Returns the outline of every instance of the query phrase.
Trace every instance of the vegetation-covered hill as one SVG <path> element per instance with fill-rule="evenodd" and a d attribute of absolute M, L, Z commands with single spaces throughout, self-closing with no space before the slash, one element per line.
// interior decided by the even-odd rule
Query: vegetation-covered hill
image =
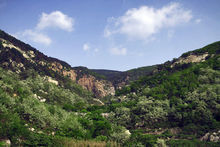
<path fill-rule="evenodd" d="M 66 63 L 57 59 L 48 57 L 28 45 L 1 31 L 0 32 L 0 142 L 0 146 L 7 142 L 11 142 L 11 146 L 126 146 L 219 146 L 220 126 L 220 42 L 213 43 L 203 48 L 183 54 L 181 57 L 156 66 L 145 67 L 123 72 L 103 70 L 90 70 L 84 67 L 72 67 Z M 113 91 L 112 87 L 123 82 L 128 85 L 116 90 L 116 95 L 108 95 L 107 91 Z M 101 101 L 90 92 L 97 94 L 105 94 Z M 104 88 L 96 88 L 100 86 Z"/>
<path fill-rule="evenodd" d="M 104 70 L 92 69 L 92 71 L 100 75 L 104 76 L 105 79 L 109 81 L 114 85 L 116 89 L 121 88 L 133 81 L 138 80 L 140 77 L 147 76 L 153 73 L 157 66 L 155 65 L 153 66 L 149 66 L 137 68 L 122 72 L 120 71 Z"/>
<path fill-rule="evenodd" d="M 145 130 L 145 132 L 160 128 L 168 130 L 164 128 L 178 128 L 178 134 L 173 135 L 174 138 L 187 138 L 187 135 L 192 135 L 190 138 L 194 137 L 199 138 L 209 131 L 220 131 L 220 61 L 220 42 L 216 42 L 205 47 L 194 51 L 183 54 L 180 58 L 174 60 L 158 66 L 158 69 L 156 73 L 150 76 L 143 77 L 120 90 L 116 91 L 117 98 L 111 100 L 114 106 L 112 110 L 117 117 L 124 114 L 120 111 L 124 110 L 127 114 L 124 119 L 127 119 L 126 124 L 121 121 L 118 121 L 128 128 Z M 185 135 L 180 137 L 179 134 Z"/>

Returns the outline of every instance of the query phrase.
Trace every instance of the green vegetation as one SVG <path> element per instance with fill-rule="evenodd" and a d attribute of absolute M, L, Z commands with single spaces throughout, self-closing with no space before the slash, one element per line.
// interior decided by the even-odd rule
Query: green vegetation
<path fill-rule="evenodd" d="M 82 140 L 90 140 L 94 138 L 106 141 L 112 132 L 112 124 L 107 120 L 101 116 L 101 112 L 88 112 L 85 108 L 89 106 L 87 99 L 89 98 L 83 98 L 68 89 L 65 89 L 47 81 L 45 78 L 38 75 L 30 77 L 24 80 L 17 74 L 13 72 L 4 70 L 0 68 L 0 108 L 0 137 L 11 139 L 12 145 L 32 145 L 36 146 L 41 145 L 51 145 L 56 141 L 56 137 L 67 137 Z"/>
<path fill-rule="evenodd" d="M 105 78 L 116 84 L 122 82 L 127 82 L 131 84 L 117 90 L 115 96 L 108 96 L 99 99 L 106 105 L 96 105 L 94 102 L 94 95 L 81 87 L 77 83 L 46 67 L 38 65 L 23 59 L 23 56 L 15 50 L 11 50 L 8 52 L 1 52 L 0 66 L 0 146 L 5 144 L 4 140 L 10 139 L 12 146 L 139 146 L 205 146 L 220 146 L 219 142 L 210 142 L 210 137 L 206 142 L 198 140 L 208 132 L 219 132 L 220 126 L 220 42 L 216 42 L 201 49 L 186 53 L 181 56 L 182 58 L 192 55 L 201 55 L 205 53 L 209 53 L 204 62 L 181 64 L 177 64 L 171 67 L 178 59 L 159 65 L 134 69 L 126 72 L 122 72 L 101 70 L 92 70 L 82 67 L 78 67 L 74 68 L 79 77 L 85 75 L 89 74 L 101 79 Z M 0 36 L 25 50 L 37 50 L 0 31 Z M 42 57 L 41 61 L 54 61 L 58 62 L 67 69 L 71 68 L 68 64 L 53 58 L 49 58 L 45 56 L 40 52 L 36 52 L 38 58 Z M 25 70 L 18 71 L 17 69 L 11 68 L 15 63 L 8 60 L 10 59 L 18 63 L 25 63 Z M 49 76 L 52 80 L 57 80 L 58 84 L 48 81 Z M 127 76 L 131 77 L 128 81 L 124 81 Z M 10 63 L 8 67 L 2 66 L 6 63 Z M 1 51 L 5 48 L 0 44 Z"/>

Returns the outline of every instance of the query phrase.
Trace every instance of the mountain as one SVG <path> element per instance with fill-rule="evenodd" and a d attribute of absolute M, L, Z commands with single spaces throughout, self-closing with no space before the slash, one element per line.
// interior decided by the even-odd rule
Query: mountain
<path fill-rule="evenodd" d="M 9 69 L 21 74 L 28 70 L 33 69 L 39 73 L 49 76 L 58 81 L 58 83 L 64 86 L 63 78 L 66 77 L 70 78 L 72 80 L 91 92 L 93 92 L 96 97 L 103 97 L 109 95 L 114 95 L 115 89 L 111 82 L 103 79 L 103 77 L 93 72 L 85 67 L 76 67 L 74 68 L 65 62 L 45 55 L 29 45 L 22 42 L 2 31 L 0 31 L 0 63 L 3 68 Z"/>
<path fill-rule="evenodd" d="M 116 89 L 120 89 L 125 86 L 129 84 L 131 82 L 137 80 L 141 77 L 143 76 L 147 76 L 153 73 L 154 70 L 156 69 L 157 65 L 153 65 L 153 66 L 140 67 L 140 68 L 133 69 L 126 71 L 122 72 L 120 71 L 104 70 L 90 69 L 94 72 L 105 77 L 105 79 L 109 81 L 113 84 Z"/>
<path fill-rule="evenodd" d="M 0 38 L 1 46 L 0 63 L 3 68 L 10 69 L 18 73 L 22 73 L 28 69 L 34 69 L 39 73 L 44 74 L 53 78 L 63 84 L 62 79 L 63 76 L 69 77 L 73 81 L 82 86 L 83 88 L 88 90 L 93 93 L 97 97 L 103 97 L 109 95 L 114 95 L 116 89 L 121 88 L 126 85 L 128 85 L 132 81 L 136 81 L 139 77 L 148 75 L 153 72 L 153 71 L 158 66 L 148 66 L 130 70 L 125 72 L 108 70 L 100 70 L 90 69 L 81 66 L 77 67 L 72 67 L 67 63 L 63 61 L 45 55 L 29 45 L 22 42 L 11 36 L 3 31 L 0 30 Z"/>
<path fill-rule="evenodd" d="M 191 138 L 200 138 L 200 140 L 213 141 L 218 142 L 219 137 L 215 138 L 212 133 L 220 130 L 220 108 L 219 110 L 220 102 L 220 42 L 216 42 L 199 49 L 185 53 L 181 57 L 157 66 L 157 68 L 152 75 L 145 76 L 116 91 L 116 97 L 110 100 L 113 106 L 112 109 L 115 118 L 112 119 L 118 119 L 118 124 L 123 125 L 133 130 L 140 129 L 147 134 L 161 134 L 171 136 L 177 140 Z M 179 141 L 169 141 L 173 145 Z M 186 141 L 182 146 L 187 146 Z M 181 146 L 180 144 L 176 144 L 176 146 Z M 192 146 L 201 146 L 195 144 Z"/>
<path fill-rule="evenodd" d="M 95 69 L 90 69 L 81 66 L 77 67 L 72 67 L 67 63 L 62 61 L 45 55 L 29 45 L 22 42 L 0 30 L 0 146 L 8 145 L 15 146 L 153 146 L 219 146 L 220 140 L 220 46 L 220 42 L 216 42 L 199 49 L 185 53 L 180 57 L 164 63 L 152 66 L 143 67 L 122 72 L 109 70 Z"/>

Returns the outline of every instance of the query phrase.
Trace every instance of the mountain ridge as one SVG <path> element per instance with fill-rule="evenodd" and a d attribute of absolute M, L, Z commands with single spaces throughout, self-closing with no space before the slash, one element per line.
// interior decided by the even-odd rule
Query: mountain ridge
<path fill-rule="evenodd" d="M 94 73 L 87 68 L 85 67 L 72 67 L 67 63 L 58 59 L 51 57 L 49 57 L 40 52 L 36 49 L 22 42 L 2 31 L 0 31 L 1 45 L 1 57 L 0 62 L 3 66 L 4 67 L 14 69 L 14 71 L 16 67 L 17 72 L 25 71 L 25 67 L 33 68 L 34 66 L 35 70 L 37 70 L 41 72 L 45 72 L 46 71 L 49 76 L 58 76 L 57 74 L 68 77 L 73 81 L 77 82 L 79 84 L 84 88 L 92 92 L 98 97 L 103 97 L 110 94 L 114 94 L 114 89 L 113 85 L 109 82 L 105 80 L 100 76 L 98 74 Z"/>

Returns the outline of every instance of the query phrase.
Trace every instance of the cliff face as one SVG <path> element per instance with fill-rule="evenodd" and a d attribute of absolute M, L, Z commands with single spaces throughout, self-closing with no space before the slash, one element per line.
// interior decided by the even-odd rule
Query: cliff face
<path fill-rule="evenodd" d="M 98 80 L 93 76 L 89 75 L 85 75 L 76 82 L 81 85 L 82 85 L 82 86 L 90 91 L 93 91 L 96 95 L 98 97 L 103 97 L 109 95 L 113 95 L 115 94 L 115 90 L 114 87 L 111 82 L 104 80 Z"/>
<path fill-rule="evenodd" d="M 83 87 L 83 88 L 88 90 L 89 91 L 94 93 L 96 97 L 103 97 L 109 95 L 114 95 L 115 93 L 115 89 L 111 82 L 104 80 L 100 79 L 98 80 L 95 76 L 88 74 L 82 74 L 82 73 L 81 69 L 77 71 L 76 69 L 67 69 L 64 67 L 58 62 L 54 62 L 50 64 L 49 68 L 54 71 L 60 73 L 61 75 L 69 77 L 72 81 L 74 81 Z"/>
<path fill-rule="evenodd" d="M 21 73 L 26 70 L 33 69 L 37 72 L 40 73 L 44 72 L 47 75 L 45 76 L 49 76 L 53 75 L 53 79 L 58 80 L 57 77 L 61 76 L 70 78 L 73 81 L 77 83 L 83 87 L 83 88 L 88 90 L 91 92 L 93 92 L 96 97 L 103 97 L 109 95 L 109 94 L 114 95 L 115 91 L 114 87 L 111 82 L 108 81 L 97 77 L 89 73 L 87 68 L 81 69 L 73 68 L 68 64 L 64 62 L 54 58 L 48 57 L 42 53 L 28 45 L 3 32 L 4 31 L 0 31 L 0 66 L 4 68 L 6 68 L 18 73 Z M 85 72 L 82 70 L 86 69 L 87 71 Z"/>

